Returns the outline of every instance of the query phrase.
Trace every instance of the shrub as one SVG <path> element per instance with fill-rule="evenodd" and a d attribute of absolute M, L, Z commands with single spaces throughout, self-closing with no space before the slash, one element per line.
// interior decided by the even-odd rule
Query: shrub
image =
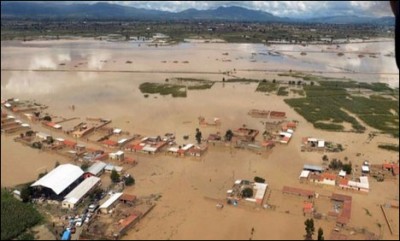
<path fill-rule="evenodd" d="M 255 182 L 260 183 L 265 183 L 265 179 L 257 176 L 255 176 L 254 179 Z"/>
<path fill-rule="evenodd" d="M 135 184 L 135 179 L 133 177 L 129 175 L 129 176 L 125 178 L 125 184 L 126 186 L 130 186 Z"/>
<path fill-rule="evenodd" d="M 120 181 L 120 175 L 118 173 L 114 168 L 111 173 L 110 177 L 112 181 L 113 182 L 115 183 Z"/>

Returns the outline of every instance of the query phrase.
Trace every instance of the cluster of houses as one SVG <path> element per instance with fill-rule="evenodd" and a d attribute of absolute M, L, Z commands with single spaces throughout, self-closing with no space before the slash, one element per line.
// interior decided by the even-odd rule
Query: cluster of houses
<path fill-rule="evenodd" d="M 228 204 L 231 204 L 236 206 L 242 200 L 252 203 L 257 203 L 255 204 L 261 205 L 263 204 L 268 185 L 267 183 L 252 182 L 247 180 L 236 180 L 232 188 L 233 189 L 227 190 L 227 200 Z M 252 190 L 252 197 L 247 197 L 244 193 L 244 192 L 247 188 L 248 189 Z"/>
<path fill-rule="evenodd" d="M 312 137 L 304 137 L 303 139 L 302 137 L 301 151 L 318 151 L 325 152 L 323 151 L 334 152 L 339 152 L 343 150 L 341 145 L 336 143 L 325 141 L 325 140 Z"/>
<path fill-rule="evenodd" d="M 336 225 L 342 227 L 349 223 L 351 216 L 352 197 L 351 196 L 334 193 L 333 192 L 330 198 L 334 208 L 327 213 L 329 217 L 336 218 Z M 282 192 L 283 193 L 297 196 L 301 196 L 307 199 L 303 204 L 303 212 L 306 217 L 306 215 L 315 216 L 316 212 L 313 199 L 319 195 L 313 191 L 294 187 L 284 186 Z"/>
<path fill-rule="evenodd" d="M 343 189 L 349 189 L 361 191 L 365 192 L 369 192 L 370 189 L 367 175 L 359 177 L 357 181 L 350 180 L 347 178 L 347 174 L 344 170 L 340 170 L 338 174 L 325 172 L 325 169 L 321 166 L 305 164 L 300 174 L 299 178 L 301 182 L 309 182 L 326 185 L 337 186 Z M 363 173 L 368 173 L 369 169 L 365 167 Z"/>

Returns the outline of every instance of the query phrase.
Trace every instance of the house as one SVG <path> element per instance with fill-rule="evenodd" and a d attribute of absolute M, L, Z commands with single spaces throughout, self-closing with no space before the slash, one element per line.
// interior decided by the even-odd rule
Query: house
<path fill-rule="evenodd" d="M 321 184 L 331 185 L 334 186 L 336 185 L 336 181 L 337 175 L 330 173 L 322 173 L 321 175 L 322 179 Z"/>
<path fill-rule="evenodd" d="M 115 160 L 123 161 L 124 159 L 124 152 L 122 151 L 118 151 L 114 153 L 110 153 L 109 155 L 110 159 Z"/>
<path fill-rule="evenodd" d="M 342 178 L 346 177 L 346 173 L 347 175 L 346 171 L 342 170 L 341 170 L 338 175 Z"/>
<path fill-rule="evenodd" d="M 194 146 L 194 147 L 189 149 L 187 152 L 188 155 L 198 157 L 202 156 L 207 150 L 209 148 L 206 146 L 201 147 L 199 146 Z"/>
<path fill-rule="evenodd" d="M 251 142 L 255 141 L 256 136 L 259 134 L 259 131 L 254 129 L 244 128 L 238 128 L 237 130 L 233 131 L 234 136 L 242 140 L 248 141 Z"/>
<path fill-rule="evenodd" d="M 119 173 L 121 173 L 123 169 L 123 167 L 119 166 L 115 166 L 112 164 L 107 164 L 104 169 L 105 171 L 106 172 L 111 173 L 113 169 L 114 170 L 115 170 Z"/>
<path fill-rule="evenodd" d="M 111 140 L 104 140 L 102 143 L 103 145 L 110 148 L 111 147 L 116 147 L 118 146 L 118 142 Z"/>
<path fill-rule="evenodd" d="M 37 138 L 41 139 L 46 140 L 52 136 L 48 134 L 43 132 L 37 132 L 36 135 Z"/>
<path fill-rule="evenodd" d="M 306 164 L 303 166 L 303 170 L 308 170 L 312 172 L 316 172 L 321 173 L 323 172 L 324 168 L 321 166 Z"/>
<path fill-rule="evenodd" d="M 65 197 L 62 203 L 62 208 L 67 208 L 71 209 L 75 208 L 78 203 L 91 191 L 95 189 L 100 183 L 100 178 L 93 176 L 88 178 L 87 178 L 82 182 L 68 194 Z"/>
<path fill-rule="evenodd" d="M 69 140 L 64 140 L 64 145 L 72 149 L 75 149 L 75 146 L 78 144 L 76 142 Z"/>
<path fill-rule="evenodd" d="M 303 170 L 300 175 L 299 178 L 301 182 L 304 181 L 306 181 L 308 178 L 310 174 L 310 171 L 306 170 Z"/>
<path fill-rule="evenodd" d="M 104 168 L 108 165 L 106 163 L 99 161 L 96 162 L 86 170 L 85 175 L 89 174 L 90 175 L 99 177 L 104 172 Z"/>
<path fill-rule="evenodd" d="M 359 182 L 353 181 L 349 181 L 348 183 L 348 187 L 352 189 L 365 192 L 369 192 L 369 186 L 368 177 L 364 176 L 363 176 L 358 179 L 360 180 Z"/>
<path fill-rule="evenodd" d="M 52 122 L 46 122 L 48 121 L 44 122 L 43 121 L 43 125 L 56 129 L 61 130 L 62 128 L 62 126 L 56 123 Z"/>
<path fill-rule="evenodd" d="M 100 212 L 104 214 L 110 213 L 109 212 L 115 205 L 119 199 L 123 194 L 124 193 L 115 193 L 111 195 L 109 199 L 102 204 L 99 208 Z"/>
<path fill-rule="evenodd" d="M 194 144 L 187 144 L 185 145 L 177 151 L 178 155 L 183 156 L 192 148 L 194 148 Z"/>
<path fill-rule="evenodd" d="M 132 204 L 136 201 L 136 197 L 137 196 L 128 194 L 124 194 L 120 197 L 119 201 L 120 199 L 120 202 L 127 204 Z"/>
<path fill-rule="evenodd" d="M 284 112 L 275 111 L 271 111 L 270 114 L 270 118 L 286 118 L 286 113 Z"/>

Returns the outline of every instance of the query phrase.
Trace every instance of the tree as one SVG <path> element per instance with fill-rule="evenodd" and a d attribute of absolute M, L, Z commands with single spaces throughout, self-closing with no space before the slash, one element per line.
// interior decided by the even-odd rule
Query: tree
<path fill-rule="evenodd" d="M 320 227 L 318 230 L 318 236 L 317 240 L 324 240 L 323 231 L 324 230 Z"/>
<path fill-rule="evenodd" d="M 310 84 L 312 87 L 314 84 L 314 82 L 312 80 Z"/>
<path fill-rule="evenodd" d="M 195 136 L 198 143 L 199 144 L 201 144 L 202 134 L 199 130 L 200 129 L 196 128 L 196 136 Z"/>
<path fill-rule="evenodd" d="M 229 129 L 229 131 L 228 129 L 225 135 L 225 140 L 227 141 L 231 141 L 231 140 L 233 136 L 233 132 Z"/>
<path fill-rule="evenodd" d="M 324 161 L 328 161 L 329 160 L 327 156 L 328 155 L 323 155 L 322 160 Z"/>
<path fill-rule="evenodd" d="M 32 191 L 31 190 L 29 186 L 28 185 L 24 186 L 21 190 L 21 194 L 20 196 L 23 202 L 30 202 L 31 200 Z"/>
<path fill-rule="evenodd" d="M 89 168 L 89 164 L 87 162 L 83 162 L 81 166 L 81 168 L 84 172 L 85 171 Z"/>
<path fill-rule="evenodd" d="M 242 197 L 245 198 L 251 198 L 253 195 L 253 190 L 250 188 L 246 188 L 242 190 Z"/>
<path fill-rule="evenodd" d="M 351 174 L 352 172 L 352 164 L 350 161 L 349 164 L 344 164 L 343 166 L 343 170 L 346 171 L 347 174 Z"/>
<path fill-rule="evenodd" d="M 135 180 L 130 174 L 129 176 L 125 178 L 125 184 L 126 186 L 130 186 L 135 184 Z"/>
<path fill-rule="evenodd" d="M 52 120 L 52 118 L 51 117 L 47 115 L 47 116 L 44 117 L 43 120 L 51 122 Z"/>
<path fill-rule="evenodd" d="M 117 183 L 115 182 L 119 182 L 120 178 L 120 176 L 116 170 L 114 168 L 111 173 L 110 177 L 112 181 L 112 182 Z"/>
<path fill-rule="evenodd" d="M 306 227 L 305 228 L 306 231 L 305 240 L 312 240 L 312 235 L 313 235 L 315 230 L 314 226 L 314 222 L 312 218 L 311 219 L 307 219 L 304 224 L 305 224 Z"/>

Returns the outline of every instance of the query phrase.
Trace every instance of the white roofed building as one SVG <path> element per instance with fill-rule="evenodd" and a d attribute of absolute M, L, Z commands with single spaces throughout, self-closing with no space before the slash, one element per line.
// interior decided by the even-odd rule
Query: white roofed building
<path fill-rule="evenodd" d="M 65 196 L 64 200 L 62 203 L 62 207 L 71 209 L 75 207 L 84 197 L 100 183 L 100 178 L 94 176 L 90 176 L 92 177 L 87 178 L 82 182 L 74 189 L 69 193 Z"/>
<path fill-rule="evenodd" d="M 31 185 L 31 187 L 42 189 L 42 190 L 47 189 L 51 191 L 47 196 L 58 198 L 64 194 L 65 194 L 74 188 L 80 181 L 83 174 L 84 173 L 80 167 L 75 165 L 69 164 L 62 164 L 57 167 Z"/>
<path fill-rule="evenodd" d="M 119 199 L 122 195 L 124 193 L 114 193 L 109 199 L 102 204 L 99 208 L 100 211 L 105 214 L 109 212 L 109 211 Z"/>

